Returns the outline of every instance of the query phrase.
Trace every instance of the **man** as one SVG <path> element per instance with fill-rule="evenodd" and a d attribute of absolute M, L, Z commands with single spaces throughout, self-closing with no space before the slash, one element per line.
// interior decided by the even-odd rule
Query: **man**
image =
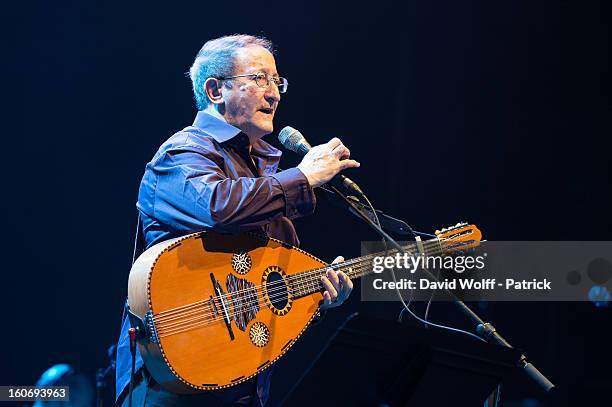
<path fill-rule="evenodd" d="M 190 71 L 198 113 L 193 124 L 174 135 L 162 145 L 146 169 L 140 188 L 137 206 L 140 212 L 146 247 L 167 239 L 206 229 L 230 232 L 259 229 L 271 236 L 297 246 L 299 242 L 291 219 L 312 213 L 315 206 L 314 188 L 325 183 L 343 169 L 360 166 L 358 162 L 349 159 L 349 151 L 337 137 L 322 145 L 313 147 L 297 167 L 277 172 L 281 152 L 260 139 L 273 131 L 273 118 L 281 98 L 288 85 L 285 79 L 278 76 L 271 42 L 264 39 L 246 35 L 234 35 L 209 41 L 200 50 Z M 264 405 L 268 397 L 270 369 L 249 382 L 223 391 L 189 395 L 174 395 L 156 384 L 143 366 L 142 359 L 137 355 L 133 400 L 133 406 L 150 405 Z M 130 378 L 131 363 L 127 333 L 129 322 L 124 318 L 117 356 L 117 402 L 127 406 L 127 389 Z M 324 289 L 322 309 L 338 306 L 347 298 L 352 289 L 352 281 L 343 273 L 330 270 L 322 280 Z M 344 260 L 339 256 L 335 262 Z"/>

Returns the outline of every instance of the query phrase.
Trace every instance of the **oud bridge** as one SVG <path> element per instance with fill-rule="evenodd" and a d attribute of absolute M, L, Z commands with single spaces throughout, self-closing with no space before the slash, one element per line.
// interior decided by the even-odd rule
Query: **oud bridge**
<path fill-rule="evenodd" d="M 211 271 L 210 276 L 215 291 L 216 297 L 212 299 L 212 303 L 216 310 L 218 307 L 221 314 L 231 340 L 234 340 L 235 338 L 231 325 L 231 313 L 229 301 L 229 297 L 225 295 L 222 288 L 220 283 L 216 279 L 213 273 Z M 219 305 L 215 306 L 215 301 Z"/>

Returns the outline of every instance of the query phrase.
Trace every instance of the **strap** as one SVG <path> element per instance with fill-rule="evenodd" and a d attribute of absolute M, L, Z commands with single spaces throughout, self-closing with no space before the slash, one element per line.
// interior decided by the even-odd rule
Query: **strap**
<path fill-rule="evenodd" d="M 138 211 L 136 229 L 134 239 L 133 253 L 132 262 L 132 266 L 137 258 L 144 250 L 144 236 L 141 225 L 141 220 L 140 211 Z M 127 298 L 126 299 L 122 316 L 122 322 L 130 313 L 129 308 L 129 304 Z M 131 326 L 134 327 L 133 321 L 130 319 Z"/>
<path fill-rule="evenodd" d="M 133 251 L 132 266 L 136 260 L 138 256 L 144 252 L 144 234 L 141 225 L 141 218 L 140 211 L 138 211 L 136 229 L 135 233 Z"/>

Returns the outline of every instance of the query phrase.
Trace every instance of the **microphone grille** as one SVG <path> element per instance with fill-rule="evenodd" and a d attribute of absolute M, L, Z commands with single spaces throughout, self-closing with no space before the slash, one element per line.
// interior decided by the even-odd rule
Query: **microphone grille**
<path fill-rule="evenodd" d="M 305 144 L 309 146 L 304 137 L 298 130 L 289 126 L 285 126 L 280 132 L 278 136 L 278 139 L 284 147 L 291 151 L 295 152 L 299 152 L 301 145 Z"/>

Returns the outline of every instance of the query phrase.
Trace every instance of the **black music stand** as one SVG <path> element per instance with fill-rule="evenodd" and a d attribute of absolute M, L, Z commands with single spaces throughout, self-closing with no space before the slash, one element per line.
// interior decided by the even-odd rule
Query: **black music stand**
<path fill-rule="evenodd" d="M 309 406 L 394 407 L 481 406 L 501 381 L 516 368 L 520 355 L 519 351 L 478 341 L 463 335 L 436 329 L 428 329 L 404 325 L 393 321 L 369 318 L 354 314 L 343 325 L 325 347 L 283 401 L 282 406 Z"/>

